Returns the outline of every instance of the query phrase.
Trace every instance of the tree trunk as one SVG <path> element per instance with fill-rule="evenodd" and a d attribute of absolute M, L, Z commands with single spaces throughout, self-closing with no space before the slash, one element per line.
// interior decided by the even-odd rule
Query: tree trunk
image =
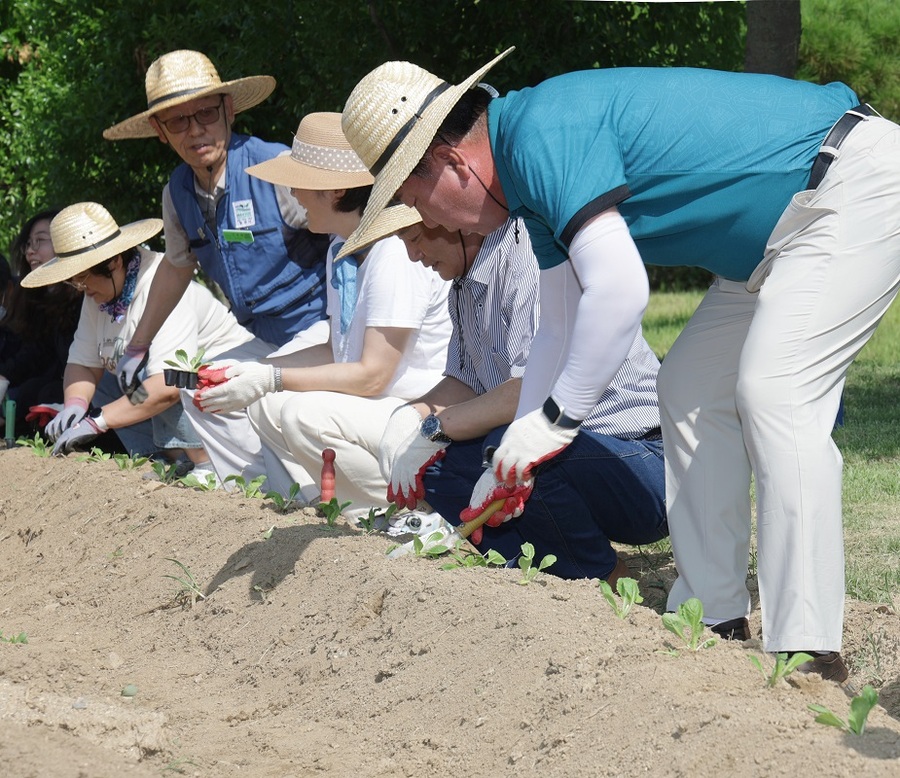
<path fill-rule="evenodd" d="M 745 52 L 745 72 L 768 73 L 793 78 L 797 70 L 799 44 L 801 32 L 801 17 L 800 0 L 747 0 L 746 7 L 747 30 Z"/>

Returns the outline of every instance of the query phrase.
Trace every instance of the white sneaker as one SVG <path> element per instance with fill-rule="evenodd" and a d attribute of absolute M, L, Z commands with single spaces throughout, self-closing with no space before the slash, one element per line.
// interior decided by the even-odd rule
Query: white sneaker
<path fill-rule="evenodd" d="M 211 466 L 195 466 L 185 477 L 191 476 L 197 479 L 198 482 L 204 486 L 214 483 L 215 484 L 214 488 L 217 489 L 222 486 L 214 470 Z M 213 481 L 209 480 L 212 475 Z"/>
<path fill-rule="evenodd" d="M 391 536 L 406 535 L 411 535 L 427 536 L 447 525 L 443 518 L 436 512 L 426 512 L 415 510 L 395 514 L 390 517 L 388 524 L 384 531 Z"/>

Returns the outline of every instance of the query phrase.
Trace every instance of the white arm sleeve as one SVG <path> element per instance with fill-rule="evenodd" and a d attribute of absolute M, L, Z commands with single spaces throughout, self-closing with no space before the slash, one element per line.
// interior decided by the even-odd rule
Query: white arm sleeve
<path fill-rule="evenodd" d="M 516 417 L 520 417 L 541 406 L 549 393 L 571 418 L 582 419 L 588 415 L 626 359 L 640 324 L 649 296 L 647 274 L 624 220 L 614 208 L 591 219 L 575 236 L 569 248 L 569 261 L 540 273 L 540 318 L 538 331 L 531 349 Z"/>

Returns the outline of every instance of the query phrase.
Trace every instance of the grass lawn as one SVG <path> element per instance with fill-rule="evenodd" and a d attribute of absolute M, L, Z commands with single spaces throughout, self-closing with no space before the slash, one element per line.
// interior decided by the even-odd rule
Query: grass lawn
<path fill-rule="evenodd" d="M 900 588 L 900 414 L 895 403 L 900 390 L 900 307 L 896 304 L 890 310 L 873 337 L 850 369 L 844 394 L 845 424 L 833 434 L 843 455 L 845 467 L 843 488 L 847 591 L 849 596 L 865 600 L 890 603 Z M 703 292 L 667 293 L 653 292 L 644 321 L 644 335 L 654 350 L 662 359 L 701 300 Z"/>

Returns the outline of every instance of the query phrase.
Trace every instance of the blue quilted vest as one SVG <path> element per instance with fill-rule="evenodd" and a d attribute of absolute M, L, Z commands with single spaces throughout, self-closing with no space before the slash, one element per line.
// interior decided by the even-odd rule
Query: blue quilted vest
<path fill-rule="evenodd" d="M 260 338 L 279 346 L 290 340 L 293 335 L 325 317 L 325 252 L 306 230 L 297 230 L 287 225 L 282 218 L 273 185 L 244 173 L 247 167 L 274 157 L 286 148 L 280 144 L 264 142 L 257 138 L 232 134 L 226 166 L 226 189 L 216 208 L 216 233 L 208 227 L 195 194 L 193 170 L 186 164 L 181 164 L 171 176 L 169 188 L 178 217 L 189 238 L 191 248 L 205 274 L 221 287 L 237 320 Z M 250 232 L 253 242 L 243 242 Z"/>

